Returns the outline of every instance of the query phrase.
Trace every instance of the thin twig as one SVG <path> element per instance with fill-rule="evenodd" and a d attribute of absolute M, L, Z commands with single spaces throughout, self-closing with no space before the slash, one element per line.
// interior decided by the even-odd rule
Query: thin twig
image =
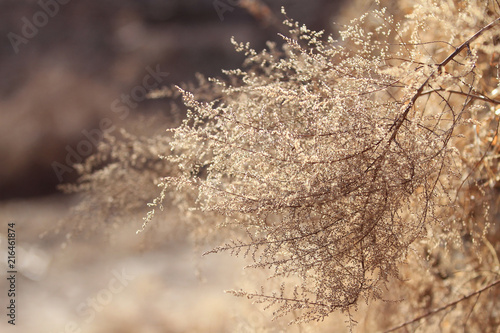
<path fill-rule="evenodd" d="M 438 70 L 443 67 L 457 55 L 461 52 L 464 48 L 469 47 L 470 43 L 471 43 L 478 38 L 481 34 L 490 29 L 497 23 L 500 21 L 500 17 L 493 21 L 489 24 L 482 28 L 466 41 L 462 43 L 459 47 L 444 60 L 438 65 Z"/>
<path fill-rule="evenodd" d="M 446 309 L 456 305 L 457 304 L 476 295 L 480 294 L 486 290 L 491 288 L 499 284 L 500 284 L 500 279 L 499 279 L 480 289 L 476 291 L 457 300 L 447 304 L 439 308 L 430 311 L 426 313 L 411 320 L 401 324 L 388 330 L 384 331 L 384 333 L 392 332 L 417 322 L 425 318 L 433 315 Z"/>
<path fill-rule="evenodd" d="M 395 140 L 398 131 L 401 126 L 406 118 L 409 112 L 414 105 L 417 99 L 422 96 L 423 90 L 433 76 L 437 73 L 441 73 L 442 68 L 448 64 L 452 60 L 464 49 L 469 47 L 470 43 L 477 39 L 481 34 L 490 29 L 497 23 L 500 22 L 500 17 L 490 23 L 479 30 L 474 35 L 464 42 L 458 47 L 445 59 L 437 65 L 437 70 L 430 73 L 425 82 L 421 84 L 417 91 L 413 96 L 400 116 L 391 127 L 390 130 L 394 129 L 394 130 L 389 140 L 389 143 Z"/>
<path fill-rule="evenodd" d="M 461 95 L 464 95 L 471 98 L 475 99 L 479 99 L 483 101 L 496 104 L 500 104 L 500 100 L 496 100 L 484 95 L 468 93 L 460 91 L 444 89 L 445 88 L 440 88 L 436 89 L 433 89 L 425 91 L 421 93 L 421 96 L 427 95 L 440 91 L 444 91 L 450 93 Z"/>

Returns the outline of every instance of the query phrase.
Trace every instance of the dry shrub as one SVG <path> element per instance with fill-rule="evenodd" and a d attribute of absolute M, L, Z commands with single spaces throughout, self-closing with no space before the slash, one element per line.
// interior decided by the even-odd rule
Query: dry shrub
<path fill-rule="evenodd" d="M 392 16 L 383 9 L 375 9 L 342 28 L 340 42 L 288 19 L 284 23 L 290 30 L 281 48 L 271 43 L 260 53 L 243 43 L 232 42 L 247 57 L 243 69 L 224 71 L 228 79 L 205 82 L 196 94 L 180 88 L 188 111 L 182 125 L 172 130 L 172 139 L 137 140 L 139 156 L 165 155 L 167 159 L 158 170 L 145 165 L 143 177 L 149 178 L 163 172 L 162 193 L 150 206 L 161 208 L 167 197 L 176 204 L 199 239 L 223 238 L 223 244 L 206 253 L 226 252 L 247 257 L 251 267 L 269 270 L 270 284 L 255 293 L 241 290 L 231 292 L 271 306 L 276 317 L 297 313 L 296 322 L 321 320 L 337 309 L 348 314 L 350 328 L 356 324 L 350 315 L 361 301 L 404 298 L 402 310 L 381 323 L 381 329 L 409 320 L 401 327 L 416 326 L 425 332 L 438 324 L 443 331 L 461 325 L 473 331 L 492 331 L 498 326 L 497 286 L 499 241 L 498 232 L 488 240 L 487 233 L 492 215 L 489 205 L 496 194 L 498 177 L 498 104 L 499 4 L 495 1 L 401 1 L 391 7 Z M 91 178 L 92 187 L 111 176 L 114 183 L 122 172 L 133 172 L 126 159 L 120 161 L 128 167 Z M 449 314 L 447 304 L 489 286 L 453 305 L 455 315 Z M 144 229 L 153 216 L 153 210 L 145 219 Z M 492 293 L 493 297 L 480 297 L 483 292 Z M 169 140 L 171 152 L 164 145 Z"/>

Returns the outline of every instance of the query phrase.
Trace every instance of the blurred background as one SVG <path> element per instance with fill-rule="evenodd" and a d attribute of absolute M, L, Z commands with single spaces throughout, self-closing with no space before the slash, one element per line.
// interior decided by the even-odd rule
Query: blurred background
<path fill-rule="evenodd" d="M 1 332 L 243 332 L 252 332 L 263 326 L 269 331 L 291 331 L 298 330 L 277 324 L 268 325 L 269 315 L 247 301 L 224 294 L 222 290 L 236 287 L 234 282 L 242 273 L 230 267 L 241 267 L 237 259 L 218 256 L 197 260 L 198 253 L 188 247 L 180 232 L 176 241 L 161 242 L 161 232 L 156 235 L 155 246 L 144 246 L 150 236 L 135 233 L 141 223 L 140 217 L 131 217 L 130 224 L 117 228 L 112 239 L 89 235 L 66 242 L 67 233 L 54 231 L 59 222 L 67 218 L 78 198 L 60 193 L 56 186 L 75 181 L 77 173 L 67 165 L 68 154 L 86 148 L 78 146 L 91 130 L 102 127 L 102 119 L 108 119 L 117 127 L 155 114 L 155 126 L 166 129 L 176 121 L 169 112 L 168 99 L 126 99 L 132 93 L 141 94 L 145 76 L 160 72 L 163 76 L 156 76 L 158 86 L 194 82 L 196 72 L 219 77 L 221 69 L 239 68 L 243 59 L 230 44 L 231 35 L 260 51 L 268 40 L 279 41 L 280 6 L 285 6 L 288 16 L 313 28 L 335 34 L 333 23 L 343 10 L 343 0 L 319 0 L 244 1 L 226 0 L 39 0 L 0 0 L 0 172 L 0 253 L 6 253 L 7 223 L 15 223 L 17 267 L 16 292 L 17 311 L 16 326 L 8 325 L 5 308 L 7 303 L 6 258 L 0 264 Z M 343 318 L 332 318 L 329 328 L 345 329 Z M 136 123 L 147 134 L 150 122 Z M 126 108 L 134 117 L 122 117 Z"/>
<path fill-rule="evenodd" d="M 2 0 L 0 4 L 1 61 L 0 76 L 0 123 L 2 164 L 0 170 L 0 199 L 22 198 L 54 193 L 59 182 L 51 166 L 52 161 L 63 162 L 67 153 L 66 145 L 73 147 L 83 138 L 81 130 L 95 128 L 100 118 L 112 116 L 111 103 L 139 83 L 147 73 L 146 67 L 159 67 L 170 74 L 162 84 L 169 85 L 193 81 L 196 72 L 209 76 L 220 75 L 220 70 L 239 67 L 243 58 L 229 42 L 232 35 L 237 41 L 250 42 L 255 49 L 263 49 L 267 40 L 281 40 L 277 33 L 277 26 L 266 21 L 258 14 L 234 5 L 235 0 L 145 0 L 69 1 L 64 5 L 58 5 L 57 12 L 45 22 L 39 12 L 44 11 L 37 1 L 14 1 Z M 341 9 L 340 1 L 317 0 L 305 2 L 288 0 L 284 1 L 268 1 L 270 13 L 281 21 L 280 7 L 285 6 L 289 16 L 315 29 L 326 29 L 331 32 L 333 18 Z M 165 101 L 145 100 L 132 111 L 141 113 L 164 110 Z M 23 32 L 32 32 L 27 26 L 26 19 L 38 30 L 33 37 L 24 38 Z M 72 173 L 67 173 L 64 181 L 72 181 Z M 55 1 L 44 0 L 39 2 L 50 4 Z"/>

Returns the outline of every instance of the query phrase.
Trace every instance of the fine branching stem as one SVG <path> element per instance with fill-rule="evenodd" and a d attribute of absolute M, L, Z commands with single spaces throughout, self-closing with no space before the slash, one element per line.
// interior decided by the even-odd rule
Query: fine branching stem
<path fill-rule="evenodd" d="M 486 31 L 490 29 L 500 21 L 500 17 L 499 17 L 478 31 L 471 37 L 466 41 L 464 42 L 458 47 L 445 59 L 437 65 L 437 70 L 431 72 L 430 74 L 417 90 L 415 94 L 408 103 L 401 115 L 394 124 L 394 128 L 389 143 L 394 140 L 400 127 L 405 120 L 409 112 L 414 105 L 418 98 L 423 95 L 424 91 L 423 90 L 428 84 L 431 78 L 437 73 L 441 73 L 442 68 L 455 58 L 464 48 L 469 48 L 471 43 L 479 37 Z M 469 96 L 471 94 L 466 94 Z"/>
<path fill-rule="evenodd" d="M 480 295 L 483 292 L 500 284 L 500 280 L 496 280 L 478 290 L 460 298 L 460 299 L 456 300 L 438 308 L 432 310 L 428 312 L 409 321 L 403 323 L 397 326 L 383 332 L 383 333 L 387 333 L 396 331 L 407 326 L 415 323 L 421 320 L 440 312 L 456 305 L 461 302 L 466 300 L 476 295 Z"/>

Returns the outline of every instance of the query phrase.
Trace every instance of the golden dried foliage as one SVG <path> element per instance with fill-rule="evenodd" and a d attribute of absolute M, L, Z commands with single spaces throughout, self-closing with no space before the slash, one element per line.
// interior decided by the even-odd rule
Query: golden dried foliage
<path fill-rule="evenodd" d="M 321 320 L 337 309 L 347 313 L 352 324 L 351 314 L 360 302 L 399 296 L 405 298 L 405 315 L 389 317 L 381 324 L 383 328 L 408 320 L 405 326 L 418 325 L 435 314 L 432 310 L 479 290 L 499 278 L 498 254 L 500 250 L 498 225 L 487 237 L 490 220 L 496 212 L 488 207 L 497 192 L 499 155 L 498 132 L 500 102 L 499 98 L 500 10 L 497 1 L 406 1 L 392 2 L 391 15 L 382 7 L 371 11 L 342 28 L 339 40 L 324 36 L 290 19 L 284 21 L 289 31 L 281 48 L 269 42 L 268 49 L 258 52 L 246 44 L 233 41 L 236 49 L 247 56 L 243 69 L 225 71 L 227 80 L 213 79 L 199 91 L 212 92 L 212 99 L 180 88 L 188 112 L 183 124 L 171 131 L 171 153 L 164 145 L 164 141 L 144 142 L 144 156 L 157 153 L 167 156 L 159 171 L 167 172 L 161 182 L 162 194 L 149 205 L 159 207 L 169 196 L 189 221 L 193 232 L 205 239 L 210 232 L 227 241 L 207 253 L 227 252 L 249 258 L 250 267 L 269 270 L 270 281 L 278 281 L 276 290 L 232 291 L 234 295 L 247 297 L 273 308 L 277 317 L 291 313 L 300 313 L 295 322 Z M 492 332 L 500 324 L 498 304 L 481 295 L 482 291 L 457 303 L 457 316 L 445 315 L 436 323 L 429 319 L 422 329 L 438 324 L 442 330 L 463 322 L 477 331 Z M 387 293 L 388 286 L 396 286 L 399 280 L 406 280 L 396 292 Z M 492 285 L 486 291 L 498 298 L 500 289 Z M 412 323 L 411 317 L 431 311 Z M 145 220 L 144 229 L 152 217 L 150 213 Z"/>

